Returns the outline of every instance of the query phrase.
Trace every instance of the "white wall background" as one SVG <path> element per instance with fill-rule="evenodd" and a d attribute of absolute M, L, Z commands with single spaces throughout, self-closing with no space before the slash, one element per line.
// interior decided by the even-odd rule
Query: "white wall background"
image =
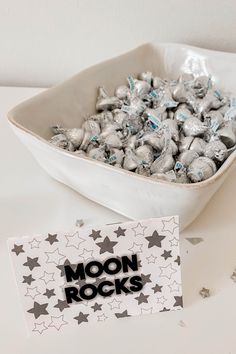
<path fill-rule="evenodd" d="M 138 45 L 153 39 L 171 42 L 181 42 L 209 48 L 236 52 L 236 0 L 0 0 L 0 85 L 37 86 L 49 86 L 57 83 L 86 67 L 108 58 L 119 54 Z"/>

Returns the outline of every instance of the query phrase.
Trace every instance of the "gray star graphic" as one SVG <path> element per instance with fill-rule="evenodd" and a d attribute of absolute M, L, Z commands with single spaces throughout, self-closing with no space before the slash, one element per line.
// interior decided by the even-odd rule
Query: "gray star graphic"
<path fill-rule="evenodd" d="M 50 243 L 51 246 L 54 242 L 59 242 L 57 238 L 57 234 L 52 234 L 48 233 L 48 237 L 44 240 L 47 241 Z"/>
<path fill-rule="evenodd" d="M 36 280 L 32 277 L 31 273 L 30 275 L 26 276 L 23 276 L 23 280 L 24 279 L 22 283 L 28 283 L 26 284 L 31 285 L 32 282 Z"/>
<path fill-rule="evenodd" d="M 113 247 L 119 242 L 112 241 L 111 242 L 109 238 L 108 237 L 107 235 L 104 240 L 101 242 L 95 244 L 99 247 L 100 247 L 100 254 L 102 254 L 106 252 L 110 253 L 114 253 Z"/>
<path fill-rule="evenodd" d="M 141 277 L 143 286 L 148 283 L 152 283 L 151 282 L 150 278 L 151 274 L 141 274 Z"/>
<path fill-rule="evenodd" d="M 86 279 L 79 279 L 74 283 L 77 285 L 80 287 L 81 287 L 86 284 L 87 284 Z"/>
<path fill-rule="evenodd" d="M 157 284 L 153 287 L 152 286 L 153 291 L 155 292 L 153 293 L 160 292 L 162 291 L 162 287 L 164 287 Z"/>
<path fill-rule="evenodd" d="M 102 304 L 95 303 L 93 306 L 90 307 L 94 310 L 94 312 L 102 310 Z"/>
<path fill-rule="evenodd" d="M 27 257 L 27 262 L 26 262 L 22 265 L 27 266 L 28 266 L 31 271 L 36 267 L 40 267 L 40 264 L 38 262 L 38 257 L 35 258 Z"/>
<path fill-rule="evenodd" d="M 173 307 L 179 306 L 183 307 L 183 301 L 182 296 L 174 296 L 175 302 L 173 306 L 175 306 Z"/>
<path fill-rule="evenodd" d="M 162 307 L 164 308 L 158 312 L 166 312 L 171 310 L 166 308 L 166 307 Z"/>
<path fill-rule="evenodd" d="M 150 295 L 145 295 L 141 292 L 139 296 L 134 298 L 138 301 L 138 305 L 142 304 L 143 303 L 148 303 L 148 300 L 147 300 L 149 296 Z"/>
<path fill-rule="evenodd" d="M 61 272 L 61 277 L 64 277 L 65 275 L 65 265 L 70 265 L 70 266 L 74 271 L 77 265 L 76 264 L 72 264 L 68 259 L 66 259 L 63 264 L 55 266 L 57 267 L 55 268 L 58 268 Z"/>
<path fill-rule="evenodd" d="M 48 303 L 40 304 L 39 303 L 35 301 L 33 306 L 34 307 L 30 309 L 26 312 L 32 313 L 36 319 L 42 315 L 47 315 L 48 313 L 48 311 L 46 309 L 48 305 Z"/>
<path fill-rule="evenodd" d="M 176 262 L 179 266 L 180 264 L 180 256 L 177 256 L 177 257 L 174 262 Z"/>
<path fill-rule="evenodd" d="M 47 289 L 46 287 L 46 290 L 44 294 L 42 295 L 47 296 L 48 299 L 52 298 L 51 297 L 56 295 L 54 291 L 54 289 Z"/>
<path fill-rule="evenodd" d="M 167 259 L 172 257 L 171 252 L 171 250 L 169 251 L 164 250 L 163 254 L 161 255 L 166 261 Z"/>
<path fill-rule="evenodd" d="M 117 230 L 114 231 L 115 234 L 116 232 L 117 238 L 121 236 L 125 236 L 125 233 L 126 229 L 123 229 L 119 226 Z"/>
<path fill-rule="evenodd" d="M 107 278 L 105 277 L 101 278 L 96 278 L 95 282 L 93 283 L 92 284 L 96 286 L 97 287 L 99 287 L 97 286 L 105 280 L 107 280 Z"/>
<path fill-rule="evenodd" d="M 101 230 L 96 230 L 92 229 L 92 231 L 90 235 L 89 236 L 93 238 L 94 242 L 97 238 L 101 238 L 102 237 L 100 233 L 101 233 Z"/>
<path fill-rule="evenodd" d="M 65 308 L 69 308 L 69 306 L 67 302 L 65 301 L 67 300 L 62 300 L 58 299 L 58 302 L 54 307 L 59 309 L 61 313 Z"/>
<path fill-rule="evenodd" d="M 115 313 L 115 316 L 118 318 L 130 317 L 130 315 L 129 315 L 127 310 L 124 311 L 120 313 Z"/>
<path fill-rule="evenodd" d="M 157 231 L 155 230 L 152 235 L 152 236 L 145 237 L 148 242 L 149 242 L 148 247 L 149 248 L 156 246 L 160 248 L 163 246 L 161 246 L 161 242 L 165 237 L 166 236 L 159 235 Z"/>
<path fill-rule="evenodd" d="M 14 251 L 17 256 L 21 253 L 22 253 L 26 252 L 23 250 L 23 245 L 18 245 L 14 244 L 14 246 L 12 250 L 11 250 L 13 253 Z"/>
<path fill-rule="evenodd" d="M 74 319 L 78 321 L 78 325 L 82 323 L 83 322 L 88 322 L 88 318 L 89 314 L 85 314 L 81 312 L 80 312 L 78 316 L 74 317 Z"/>

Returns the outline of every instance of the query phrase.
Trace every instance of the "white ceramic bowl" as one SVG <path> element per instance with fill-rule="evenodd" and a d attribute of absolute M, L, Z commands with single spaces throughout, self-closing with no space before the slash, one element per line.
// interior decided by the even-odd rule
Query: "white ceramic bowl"
<path fill-rule="evenodd" d="M 97 89 L 98 85 L 104 85 L 111 94 L 117 86 L 126 82 L 126 77 L 130 74 L 135 76 L 140 72 L 148 70 L 161 77 L 176 78 L 182 72 L 190 72 L 198 75 L 203 74 L 211 75 L 220 88 L 236 93 L 236 54 L 212 51 L 179 44 L 162 44 L 150 43 L 137 48 L 123 55 L 96 65 L 81 72 L 63 83 L 40 94 L 22 103 L 11 110 L 8 115 L 11 126 L 18 137 L 26 145 L 40 165 L 55 179 L 69 186 L 88 198 L 132 219 L 141 218 L 148 218 L 172 215 L 179 215 L 182 229 L 194 220 L 221 185 L 233 167 L 236 153 L 232 154 L 214 176 L 207 180 L 196 184 L 177 184 L 161 181 L 157 181 L 84 157 L 79 157 L 74 154 L 60 149 L 47 142 L 51 135 L 50 127 L 58 123 L 67 127 L 80 127 L 84 117 L 94 113 Z"/>

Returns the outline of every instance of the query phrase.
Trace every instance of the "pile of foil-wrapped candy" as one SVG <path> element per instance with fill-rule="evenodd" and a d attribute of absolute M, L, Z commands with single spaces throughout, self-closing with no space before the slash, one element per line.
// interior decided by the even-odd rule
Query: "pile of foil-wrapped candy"
<path fill-rule="evenodd" d="M 97 113 L 85 118 L 81 128 L 69 128 L 58 126 L 52 127 L 53 135 L 49 142 L 59 147 L 80 155 L 84 155 L 102 162 L 158 180 L 162 180 L 180 183 L 194 183 L 203 181 L 213 176 L 235 148 L 236 140 L 236 99 L 216 88 L 210 76 L 201 76 L 195 77 L 191 74 L 184 73 L 176 80 L 165 80 L 155 76 L 150 71 L 139 74 L 137 79 L 131 76 L 127 78 L 127 84 L 117 87 L 113 96 L 109 96 L 103 87 L 99 87 L 96 108 Z"/>

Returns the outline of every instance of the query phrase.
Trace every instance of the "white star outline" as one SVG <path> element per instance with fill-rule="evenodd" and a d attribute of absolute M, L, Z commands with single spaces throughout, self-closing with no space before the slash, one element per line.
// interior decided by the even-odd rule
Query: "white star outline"
<path fill-rule="evenodd" d="M 146 259 L 148 264 L 152 263 L 156 263 L 156 261 L 157 257 L 152 255 L 152 254 L 148 257 L 146 257 Z"/>
<path fill-rule="evenodd" d="M 157 297 L 157 302 L 161 304 L 161 305 L 165 305 L 164 304 L 167 300 L 163 295 L 159 297 Z"/>
<path fill-rule="evenodd" d="M 27 293 L 26 291 L 25 296 L 28 297 L 28 296 L 32 298 L 34 300 L 36 296 L 40 295 L 40 291 L 39 293 L 38 289 L 36 285 L 34 288 L 27 287 Z"/>
<path fill-rule="evenodd" d="M 47 258 L 46 263 L 53 263 L 57 265 L 59 265 L 62 259 L 66 258 L 65 257 L 64 255 L 60 253 L 58 248 L 57 247 L 54 251 L 50 252 L 45 252 L 45 254 Z"/>
<path fill-rule="evenodd" d="M 28 242 L 30 245 L 31 249 L 38 248 L 39 248 L 39 246 L 41 242 L 41 241 L 36 240 L 36 238 L 32 239 L 34 240 Z"/>
<path fill-rule="evenodd" d="M 142 253 L 142 250 L 143 244 L 138 244 L 134 242 L 133 241 L 133 246 L 128 249 L 129 250 L 134 253 Z"/>
<path fill-rule="evenodd" d="M 181 285 L 175 281 L 173 281 L 173 283 L 167 286 L 170 288 L 170 292 L 172 293 L 173 292 L 179 292 L 180 288 Z"/>
<path fill-rule="evenodd" d="M 41 334 L 46 330 L 49 328 L 45 325 L 45 322 L 40 322 L 42 323 L 34 323 L 34 328 L 31 330 L 34 332 L 39 332 Z"/>
<path fill-rule="evenodd" d="M 165 277 L 169 279 L 170 280 L 173 274 L 177 272 L 177 270 L 173 268 L 171 263 L 168 264 L 168 265 L 164 267 L 165 266 L 160 266 L 160 268 L 161 272 L 159 276 L 161 277 Z"/>
<path fill-rule="evenodd" d="M 111 302 L 108 302 L 109 305 L 111 310 L 114 309 L 120 309 L 120 308 L 122 301 L 119 301 L 114 298 Z"/>
<path fill-rule="evenodd" d="M 179 241 L 175 236 L 173 239 L 169 240 L 170 246 L 173 247 L 177 247 L 179 245 Z"/>
<path fill-rule="evenodd" d="M 47 326 L 49 327 L 53 327 L 57 329 L 58 332 L 62 326 L 67 324 L 69 323 L 64 320 L 64 315 L 62 315 L 57 317 L 55 316 L 51 316 L 51 321 L 49 325 Z"/>
<path fill-rule="evenodd" d="M 141 310 L 140 314 L 145 315 L 152 314 L 153 313 L 152 310 L 153 312 L 153 307 L 148 308 L 147 309 L 145 308 L 141 308 Z"/>
<path fill-rule="evenodd" d="M 144 233 L 147 228 L 147 226 L 142 226 L 140 222 L 138 222 L 138 223 L 135 227 L 131 228 L 133 230 L 135 237 L 140 236 L 144 236 Z"/>
<path fill-rule="evenodd" d="M 87 241 L 79 236 L 79 232 L 77 230 L 73 235 L 69 234 L 65 235 L 66 241 L 67 239 L 66 247 L 73 247 L 77 249 L 79 249 L 79 248 L 82 242 L 83 244 L 83 242 Z"/>
<path fill-rule="evenodd" d="M 80 256 L 79 257 L 83 258 L 85 262 L 86 261 L 90 259 L 93 259 L 93 252 L 95 251 L 91 250 L 88 250 L 84 248 L 82 253 L 78 255 Z"/>
<path fill-rule="evenodd" d="M 101 322 L 105 321 L 108 317 L 103 313 L 102 315 L 98 315 L 97 317 L 97 321 L 100 322 Z"/>
<path fill-rule="evenodd" d="M 44 270 L 44 274 L 38 279 L 41 279 L 46 285 L 51 281 L 55 281 L 54 277 L 54 273 L 49 273 L 45 271 Z"/>
<path fill-rule="evenodd" d="M 172 217 L 168 220 L 162 220 L 163 228 L 162 227 L 162 232 L 168 232 L 172 234 L 174 233 L 175 229 L 179 227 L 179 222 L 176 222 L 176 217 L 172 216 L 174 217 Z"/>

